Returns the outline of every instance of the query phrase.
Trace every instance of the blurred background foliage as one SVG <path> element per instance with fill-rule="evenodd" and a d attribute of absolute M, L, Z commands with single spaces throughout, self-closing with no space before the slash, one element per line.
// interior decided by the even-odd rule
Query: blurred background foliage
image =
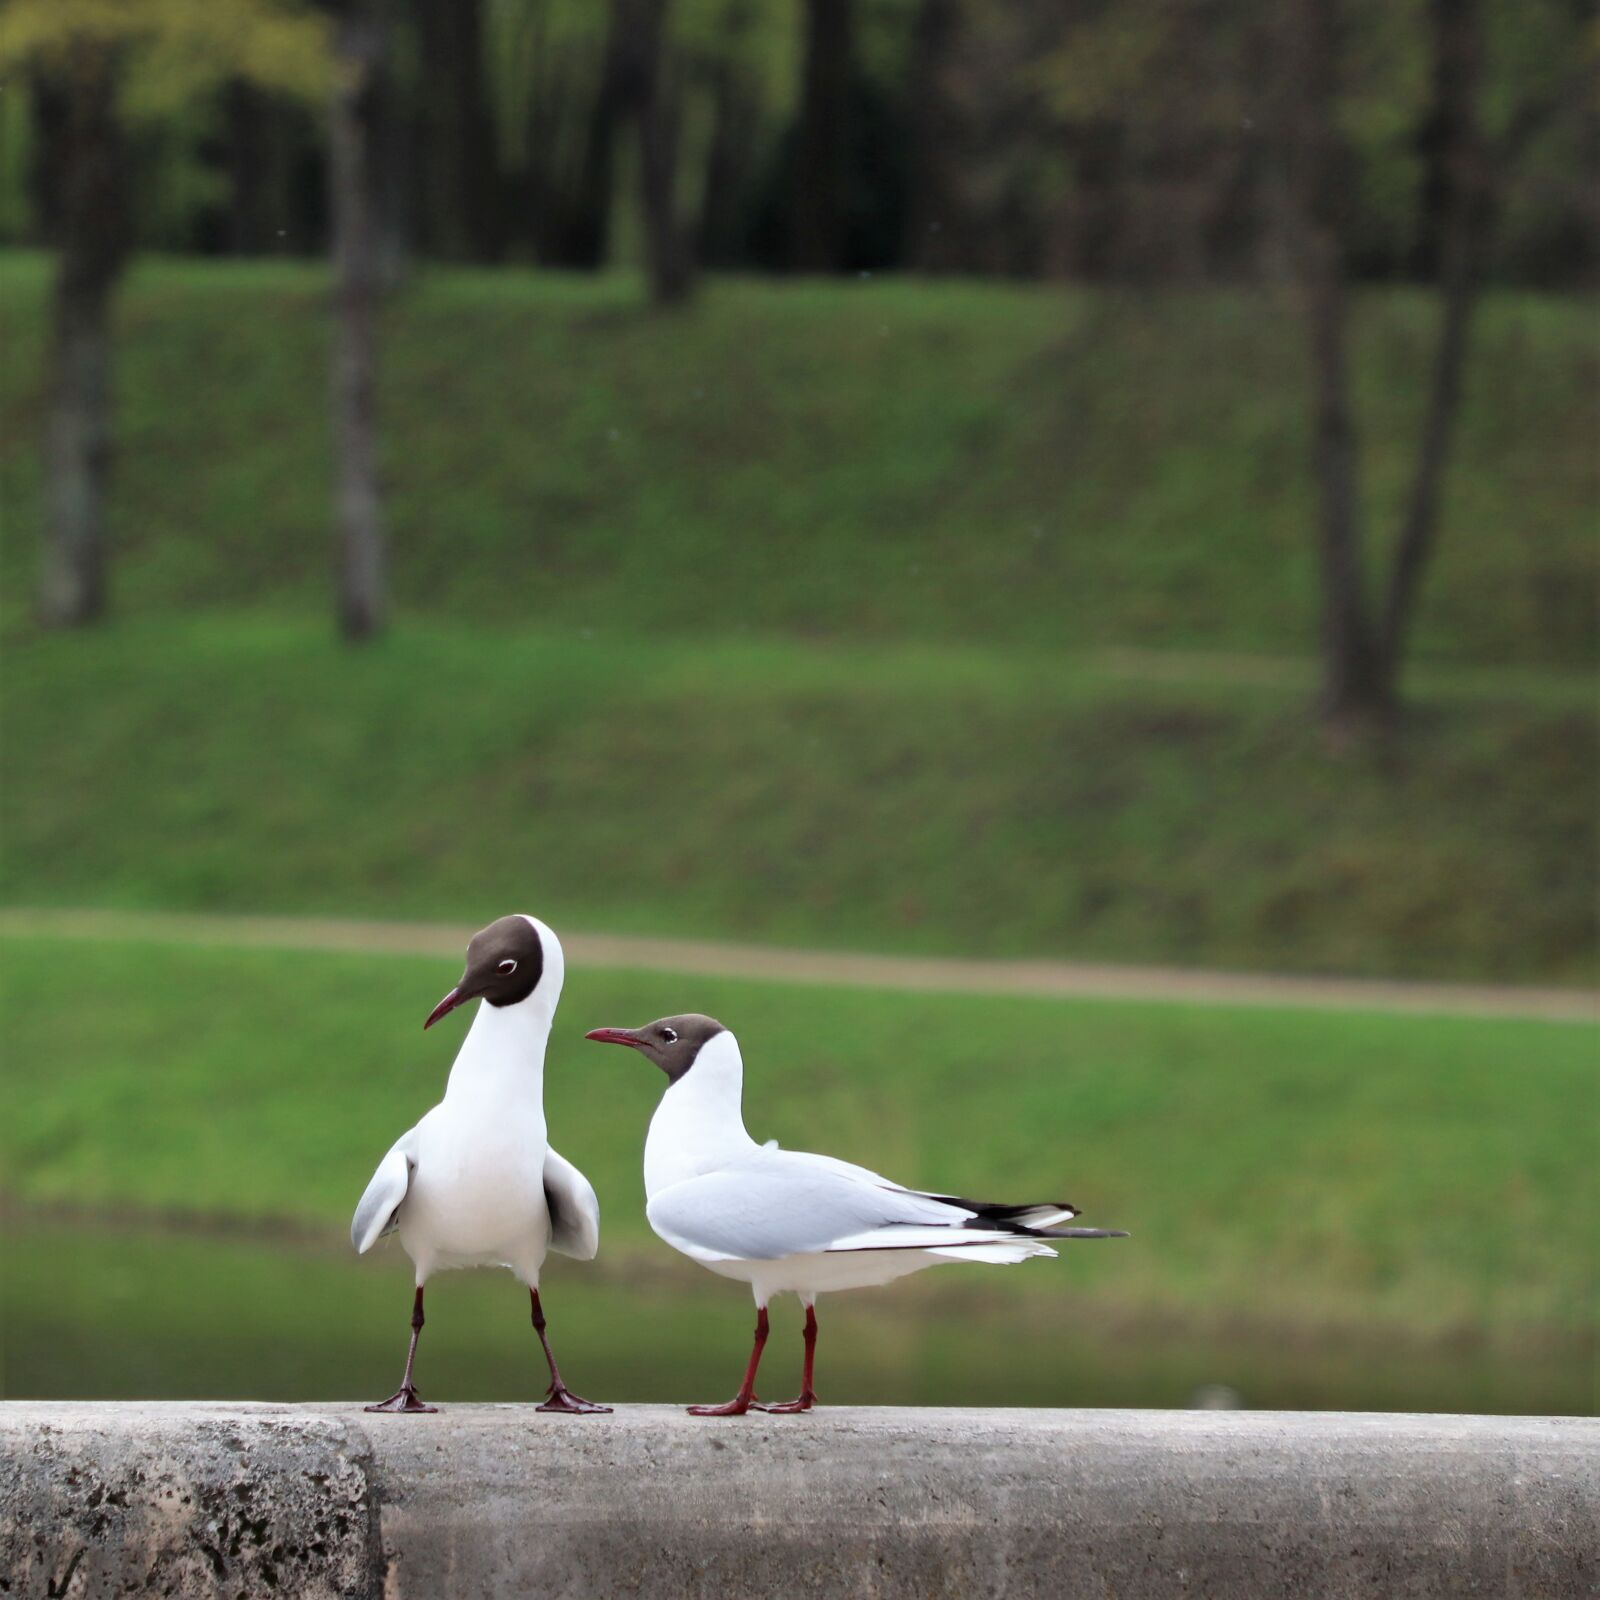
<path fill-rule="evenodd" d="M 600 1265 L 551 1272 L 550 1314 L 572 1381 L 609 1399 L 720 1393 L 746 1328 L 745 1301 L 681 1265 L 643 1228 L 637 1154 L 656 1088 L 572 1043 L 586 1027 L 709 1008 L 747 1040 L 752 1129 L 967 1191 L 1061 1190 L 1132 1241 L 1017 1274 L 947 1274 L 840 1305 L 825 1398 L 1175 1405 L 1220 1382 L 1252 1404 L 1592 1410 L 1596 1315 L 1594 1026 L 1548 1021 L 1548 997 L 1493 992 L 1507 1016 L 1387 1015 L 1372 991 L 1331 991 L 1311 1010 L 1172 1002 L 1161 967 L 1547 986 L 1568 1006 L 1596 976 L 1597 329 L 1593 14 L 1565 0 L 1007 0 L 337 0 L 8 0 L 0 16 L 0 638 L 4 651 L 4 1372 L 8 1393 L 325 1395 L 387 1390 L 408 1304 L 398 1261 L 341 1261 L 343 1219 L 385 1143 L 438 1093 L 450 1042 L 414 1028 L 456 969 L 345 928 L 340 949 L 250 950 L 240 913 L 476 924 L 521 907 L 566 928 L 790 947 L 1149 964 L 1151 999 L 1044 1001 L 575 969 L 550 1062 L 554 1138 L 598 1183 L 608 1231 Z M 442 1398 L 531 1396 L 536 1367 L 511 1286 L 478 1274 L 432 1296 L 423 1387 Z M 1014 1355 L 974 1376 L 973 1341 L 1001 1330 Z M 91 940 L 41 912 L 116 910 Z M 314 1343 L 283 1309 L 296 1292 L 320 1307 Z M 177 944 L 151 913 L 210 913 Z"/>
<path fill-rule="evenodd" d="M 943 270 L 955 273 L 1191 280 L 1272 271 L 1279 149 L 1301 8 L 1240 5 L 1221 0 L 1020 0 L 998 9 L 964 0 L 814 0 L 800 7 L 735 0 L 672 0 L 660 44 L 678 115 L 678 200 L 707 266 L 732 269 Z M 648 0 L 371 0 L 365 8 L 388 24 L 392 65 L 383 130 L 387 221 L 397 244 L 423 258 L 590 268 L 630 252 L 609 230 L 636 153 L 617 137 L 627 114 L 623 60 Z M 307 51 L 323 18 L 362 7 L 293 5 L 281 0 L 14 0 L 0 20 L 0 64 L 33 63 L 10 83 L 0 210 L 13 243 L 39 237 L 51 214 L 39 150 L 50 138 L 48 110 L 28 87 L 48 55 L 92 35 L 129 48 L 125 103 L 136 125 L 137 245 L 173 253 L 305 255 L 327 243 L 326 134 L 319 95 L 327 67 Z M 1593 209 L 1585 167 L 1592 18 L 1569 0 L 1480 0 L 1482 125 L 1491 141 L 1530 128 L 1494 246 L 1494 275 L 1510 283 L 1574 287 L 1593 270 Z M 1430 19 L 1443 0 L 1345 0 L 1339 121 L 1353 151 L 1351 255 L 1361 277 L 1426 277 L 1437 190 Z M 820 163 L 795 170 L 822 92 L 838 122 Z M 819 260 L 803 260 L 808 212 L 822 201 L 837 219 Z"/>

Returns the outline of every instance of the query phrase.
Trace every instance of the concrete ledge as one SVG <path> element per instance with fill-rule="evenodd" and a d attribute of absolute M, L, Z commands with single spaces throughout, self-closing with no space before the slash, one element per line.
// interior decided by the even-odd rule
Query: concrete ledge
<path fill-rule="evenodd" d="M 0 1569 L 7 1594 L 326 1597 L 899 1595 L 1102 1597 L 1507 1596 L 1559 1600 L 1600 1594 L 1600 1423 L 1576 1419 L 1261 1413 L 829 1409 L 807 1417 L 695 1420 L 670 1407 L 636 1407 L 591 1420 L 542 1416 L 525 1406 L 456 1406 L 435 1417 L 367 1417 L 354 1405 L 10 1403 L 0 1407 Z"/>

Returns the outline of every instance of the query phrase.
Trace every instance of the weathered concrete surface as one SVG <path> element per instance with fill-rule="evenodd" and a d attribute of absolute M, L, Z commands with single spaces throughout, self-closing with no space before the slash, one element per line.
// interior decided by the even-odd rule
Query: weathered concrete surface
<path fill-rule="evenodd" d="M 316 1599 L 379 1593 L 381 1560 L 369 1449 L 361 1430 L 348 1426 L 342 1411 L 228 1404 L 12 1403 L 0 1405 L 0 1578 L 6 1595 L 83 1597 L 283 1595 Z"/>
<path fill-rule="evenodd" d="M 12 1594 L 224 1596 L 756 1596 L 772 1594 L 1114 1597 L 1492 1596 L 1587 1600 L 1600 1594 L 1600 1422 L 1566 1419 L 1248 1413 L 829 1409 L 806 1417 L 699 1420 L 667 1407 L 630 1407 L 600 1419 L 542 1416 L 525 1406 L 457 1406 L 435 1417 L 365 1417 L 356 1406 L 10 1404 L 0 1407 L 0 1566 Z"/>

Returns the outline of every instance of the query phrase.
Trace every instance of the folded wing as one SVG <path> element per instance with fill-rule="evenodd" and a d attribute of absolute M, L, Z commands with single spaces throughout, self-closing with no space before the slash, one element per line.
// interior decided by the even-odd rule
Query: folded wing
<path fill-rule="evenodd" d="M 351 1225 L 351 1242 L 359 1253 L 364 1253 L 381 1238 L 397 1226 L 396 1212 L 406 1197 L 416 1162 L 417 1129 L 413 1128 L 401 1137 L 382 1159 L 357 1205 Z"/>
<path fill-rule="evenodd" d="M 557 1251 L 580 1260 L 594 1259 L 599 1241 L 599 1208 L 595 1191 L 581 1172 L 551 1148 L 547 1148 L 543 1177 L 545 1195 L 551 1223 L 551 1246 Z"/>
<path fill-rule="evenodd" d="M 1066 1227 L 1079 1213 L 1076 1207 L 1066 1201 L 1017 1204 L 985 1201 L 934 1192 L 910 1190 L 869 1169 L 828 1156 L 810 1152 L 783 1152 L 864 1182 L 956 1208 L 982 1229 L 1033 1237 L 1080 1238 L 1127 1237 L 1121 1230 Z M 763 1148 L 767 1151 L 779 1150 L 775 1140 Z"/>
<path fill-rule="evenodd" d="M 995 1240 L 994 1230 L 969 1227 L 973 1213 L 946 1201 L 900 1189 L 866 1170 L 797 1153 L 763 1150 L 754 1160 L 681 1182 L 657 1193 L 646 1208 L 651 1225 L 668 1243 L 702 1260 L 773 1260 L 795 1254 L 841 1250 L 900 1248 L 942 1248 Z"/>

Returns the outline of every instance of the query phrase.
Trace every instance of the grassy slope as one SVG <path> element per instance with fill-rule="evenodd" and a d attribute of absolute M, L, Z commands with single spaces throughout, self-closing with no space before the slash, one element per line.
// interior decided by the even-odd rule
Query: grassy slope
<path fill-rule="evenodd" d="M 714 283 L 701 312 L 665 320 L 641 314 L 630 282 L 462 272 L 427 275 L 395 302 L 385 352 L 384 410 L 400 599 L 439 615 L 578 626 L 625 614 L 654 637 L 740 630 L 1055 648 L 1103 644 L 1305 653 L 1315 615 L 1300 330 L 1289 305 L 1224 291 L 1122 299 L 1047 289 L 924 283 Z M 328 518 L 323 273 L 309 266 L 143 262 L 121 304 L 118 596 L 126 612 L 281 600 L 323 610 Z M 1502 296 L 1484 306 L 1437 564 L 1418 620 L 1419 659 L 1586 666 L 1594 648 L 1595 328 L 1581 304 Z M 1389 292 L 1361 303 L 1356 367 L 1367 437 L 1366 481 L 1381 542 L 1395 521 L 1421 396 L 1433 311 L 1424 297 Z M 44 261 L 0 255 L 8 356 L 0 371 L 0 486 L 12 529 L 31 529 L 36 513 Z M 32 540 L 11 537 L 4 570 L 7 614 L 26 610 Z"/>
<path fill-rule="evenodd" d="M 1219 292 L 1131 302 L 1049 290 L 951 284 L 716 284 L 700 313 L 662 321 L 636 313 L 632 285 L 513 274 L 431 274 L 398 299 L 391 317 L 385 396 L 401 618 L 394 637 L 356 658 L 324 638 L 327 496 L 322 274 L 308 267 L 143 262 L 121 304 L 118 623 L 94 637 L 37 640 L 25 620 L 35 518 L 43 261 L 0 255 L 8 359 L 0 368 L 0 614 L 8 618 L 3 895 L 16 900 L 480 916 L 517 897 L 579 925 L 830 944 L 1484 978 L 1582 980 L 1593 973 L 1594 745 L 1586 685 L 1568 672 L 1591 648 L 1592 332 L 1579 307 L 1518 297 L 1487 306 L 1445 536 L 1420 619 L 1419 719 L 1395 764 L 1332 759 L 1304 728 L 1305 677 L 1253 652 L 1302 650 L 1312 612 L 1298 340 L 1283 308 Z M 1420 299 L 1387 294 L 1364 305 L 1361 365 L 1375 506 L 1393 510 L 1428 314 Z M 1228 661 L 1164 671 L 1149 645 L 1206 647 Z"/>
<path fill-rule="evenodd" d="M 1211 965 L 1520 979 L 1586 977 L 1592 952 L 1593 744 L 1586 707 L 1433 696 L 1396 763 L 1331 758 L 1305 724 L 1297 690 L 1127 682 L 1061 659 L 910 648 L 876 651 L 731 640 L 693 645 L 602 629 L 589 638 L 547 630 L 500 636 L 413 622 L 373 649 L 343 653 L 317 627 L 246 616 L 120 626 L 91 635 L 16 642 L 8 649 L 10 770 L 0 801 L 6 848 L 0 892 L 13 901 L 294 910 L 487 919 L 513 900 L 580 927 L 991 954 L 1059 953 Z"/>
<path fill-rule="evenodd" d="M 657 975 L 579 972 L 570 979 L 546 1084 L 556 1142 L 591 1175 L 606 1207 L 608 1256 L 661 1252 L 643 1226 L 638 1151 L 660 1084 L 637 1058 L 581 1042 L 582 1029 L 696 1007 L 720 1015 L 740 1032 L 750 1066 L 746 1101 L 753 1132 L 876 1164 L 905 1179 L 1000 1195 L 1068 1192 L 1090 1219 L 1129 1227 L 1133 1241 L 1075 1251 L 1069 1271 L 1076 1290 L 1099 1304 L 1202 1321 L 1246 1313 L 1296 1326 L 1344 1320 L 1376 1327 L 1574 1333 L 1592 1315 L 1595 1178 L 1583 1105 L 1593 1105 L 1593 1029 L 1540 1024 L 874 994 L 676 979 Z M 25 1201 L 120 1212 L 158 1210 L 304 1222 L 337 1238 L 382 1146 L 435 1099 L 460 1026 L 422 1038 L 417 1023 L 453 974 L 426 960 L 6 941 L 3 987 L 10 1064 L 0 1108 L 8 1186 Z"/>

